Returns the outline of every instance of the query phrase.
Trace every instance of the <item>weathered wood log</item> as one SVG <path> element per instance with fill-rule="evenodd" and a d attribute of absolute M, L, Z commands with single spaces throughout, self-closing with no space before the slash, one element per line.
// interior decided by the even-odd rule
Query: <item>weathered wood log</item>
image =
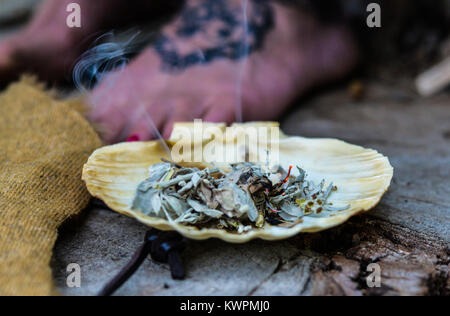
<path fill-rule="evenodd" d="M 167 266 L 155 264 L 148 259 L 138 273 L 117 293 L 128 295 L 369 295 L 450 295 L 449 268 L 450 256 L 450 126 L 449 95 L 444 95 L 424 101 L 407 92 L 373 85 L 368 85 L 366 99 L 355 105 L 344 89 L 311 100 L 288 115 L 282 124 L 286 133 L 315 137 L 336 137 L 358 144 L 374 148 L 389 156 L 395 168 L 395 178 L 390 191 L 379 206 L 369 214 L 360 216 L 337 228 L 317 234 L 304 234 L 282 242 L 255 241 L 244 245 L 233 245 L 218 241 L 192 242 L 184 255 L 188 279 L 181 282 L 172 280 Z M 54 270 L 61 293 L 69 295 L 95 294 L 126 262 L 140 243 L 147 228 L 132 220 L 105 210 L 92 209 L 78 225 L 67 226 L 62 232 L 55 254 Z M 83 284 L 81 289 L 68 289 L 65 285 L 67 263 L 80 263 L 83 273 Z M 381 288 L 369 288 L 367 281 L 367 266 L 375 262 L 381 267 Z"/>

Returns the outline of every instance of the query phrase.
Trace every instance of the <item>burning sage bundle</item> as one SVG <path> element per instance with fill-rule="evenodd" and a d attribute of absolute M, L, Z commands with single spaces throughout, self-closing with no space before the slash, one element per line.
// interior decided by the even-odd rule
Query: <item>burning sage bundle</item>
<path fill-rule="evenodd" d="M 306 172 L 298 166 L 299 176 L 291 176 L 292 165 L 287 171 L 280 167 L 266 171 L 260 166 L 250 163 L 243 163 L 231 165 L 231 172 L 225 172 L 219 169 L 210 169 L 184 168 L 168 162 L 151 166 L 149 172 L 151 177 L 139 185 L 133 205 L 134 209 L 148 216 L 162 218 L 175 223 L 203 228 L 203 227 L 224 229 L 231 232 L 243 233 L 255 229 L 262 228 L 267 224 L 290 228 L 302 222 L 303 217 L 308 216 L 320 217 L 344 210 L 349 207 L 340 208 L 334 207 L 328 200 L 329 196 L 338 188 L 332 184 L 326 186 L 325 179 L 319 184 L 306 180 Z"/>

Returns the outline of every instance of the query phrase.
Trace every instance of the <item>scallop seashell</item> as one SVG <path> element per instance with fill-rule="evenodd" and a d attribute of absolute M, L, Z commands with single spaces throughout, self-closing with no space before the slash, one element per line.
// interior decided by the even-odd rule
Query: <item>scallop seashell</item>
<path fill-rule="evenodd" d="M 268 240 L 279 240 L 291 237 L 302 232 L 314 233 L 340 225 L 353 216 L 370 210 L 376 206 L 389 188 L 393 175 L 393 169 L 389 162 L 388 158 L 375 151 L 334 139 L 314 139 L 286 136 L 280 131 L 277 123 L 246 123 L 227 127 L 223 124 L 206 124 L 222 132 L 231 132 L 238 138 L 243 127 L 252 129 L 265 128 L 278 137 L 276 141 L 269 140 L 253 142 L 251 148 L 246 148 L 236 155 L 235 162 L 241 162 L 248 158 L 249 153 L 269 144 L 271 149 L 279 149 L 279 164 L 283 166 L 297 165 L 307 171 L 307 179 L 319 183 L 324 179 L 338 186 L 338 191 L 333 193 L 329 200 L 336 206 L 350 205 L 349 209 L 323 217 L 304 217 L 302 222 L 290 228 L 286 228 L 267 224 L 261 229 L 256 228 L 243 234 L 231 233 L 221 229 L 199 228 L 177 224 L 166 220 L 147 216 L 131 209 L 138 185 L 149 177 L 148 169 L 151 165 L 161 162 L 161 158 L 168 158 L 167 150 L 160 141 L 125 143 L 104 147 L 95 151 L 84 166 L 83 177 L 89 191 L 93 196 L 102 200 L 113 210 L 136 219 L 149 226 L 162 230 L 174 230 L 191 239 L 202 240 L 210 238 L 217 238 L 234 243 L 244 243 L 256 238 Z M 194 123 L 182 123 L 176 125 L 171 138 L 166 144 L 171 150 L 179 143 L 194 147 L 195 143 L 204 145 L 215 140 L 214 136 L 200 137 L 188 144 L 182 139 L 189 131 L 193 135 Z M 199 167 L 211 167 L 207 162 L 189 164 Z M 224 142 L 224 149 L 237 143 L 233 140 Z M 255 154 L 261 162 L 267 161 L 260 154 Z"/>

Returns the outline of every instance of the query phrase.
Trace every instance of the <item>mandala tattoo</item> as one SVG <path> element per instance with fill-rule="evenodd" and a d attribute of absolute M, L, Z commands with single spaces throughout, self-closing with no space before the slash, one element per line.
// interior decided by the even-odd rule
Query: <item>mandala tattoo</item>
<path fill-rule="evenodd" d="M 220 59 L 240 60 L 263 47 L 266 36 L 274 26 L 274 13 L 269 0 L 248 0 L 247 6 L 248 10 L 244 19 L 244 7 L 231 5 L 229 0 L 205 0 L 192 4 L 188 4 L 181 14 L 176 24 L 175 36 L 164 33 L 159 34 L 154 44 L 154 48 L 162 60 L 163 70 L 167 72 L 178 72 L 196 65 L 207 64 Z M 188 51 L 183 51 L 177 46 L 180 41 L 193 39 L 199 36 L 208 43 L 199 47 L 193 47 Z"/>

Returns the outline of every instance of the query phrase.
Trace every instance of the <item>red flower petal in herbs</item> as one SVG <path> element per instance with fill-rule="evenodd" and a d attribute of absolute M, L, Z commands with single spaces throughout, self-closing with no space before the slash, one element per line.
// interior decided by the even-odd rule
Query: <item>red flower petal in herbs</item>
<path fill-rule="evenodd" d="M 291 172 L 293 168 L 292 164 L 289 168 L 288 174 L 284 181 L 283 182 L 283 183 L 287 183 L 291 174 Z"/>

